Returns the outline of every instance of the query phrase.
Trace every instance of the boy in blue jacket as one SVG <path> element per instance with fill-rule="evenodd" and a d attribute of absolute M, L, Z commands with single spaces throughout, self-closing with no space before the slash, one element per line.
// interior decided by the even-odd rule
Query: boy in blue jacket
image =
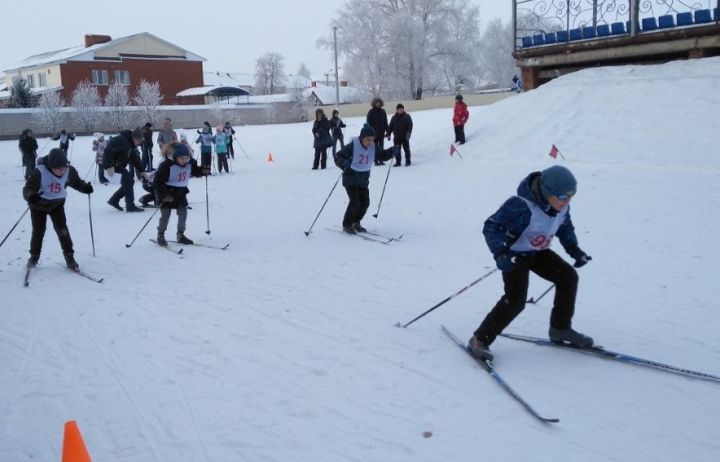
<path fill-rule="evenodd" d="M 516 195 L 507 200 L 498 211 L 485 221 L 483 231 L 487 244 L 495 259 L 497 266 L 502 272 L 504 284 L 504 294 L 483 321 L 469 341 L 468 349 L 475 357 L 485 360 L 493 360 L 489 347 L 495 339 L 524 308 L 526 303 L 530 271 L 555 284 L 556 290 L 550 321 L 549 336 L 552 341 L 567 343 L 579 347 L 589 347 L 593 345 L 593 339 L 572 329 L 571 322 L 574 313 L 578 279 L 577 271 L 549 248 L 553 237 L 557 236 L 565 250 L 575 261 L 574 268 L 582 267 L 592 258 L 579 248 L 569 211 L 569 203 L 576 192 L 577 182 L 572 173 L 564 166 L 553 166 L 540 172 L 533 172 L 520 183 Z"/>

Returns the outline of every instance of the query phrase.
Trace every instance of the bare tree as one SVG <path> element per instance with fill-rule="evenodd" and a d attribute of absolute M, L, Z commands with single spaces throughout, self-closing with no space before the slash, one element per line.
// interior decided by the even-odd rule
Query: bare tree
<path fill-rule="evenodd" d="M 284 91 L 284 87 L 287 81 L 287 77 L 285 73 L 284 64 L 284 59 L 281 54 L 274 52 L 267 52 L 256 60 L 255 85 L 255 94 L 260 94 L 264 95 L 275 94 Z"/>
<path fill-rule="evenodd" d="M 109 115 L 113 128 L 119 131 L 129 128 L 130 124 L 130 115 L 128 110 L 128 106 L 130 102 L 127 86 L 117 81 L 115 81 L 109 86 L 107 96 L 105 99 L 105 105 L 109 110 Z"/>
<path fill-rule="evenodd" d="M 221 126 L 224 122 L 224 114 L 223 107 L 220 103 L 216 103 L 210 106 L 209 115 L 212 122 L 214 126 Z"/>
<path fill-rule="evenodd" d="M 159 88 L 159 82 L 148 82 L 142 79 L 133 100 L 140 109 L 140 113 L 142 118 L 145 122 L 149 122 L 154 125 L 157 121 L 158 113 L 158 107 L 163 97 L 160 93 Z"/>
<path fill-rule="evenodd" d="M 293 112 L 297 114 L 304 122 L 307 118 L 308 99 L 304 95 L 304 78 L 298 72 L 298 75 L 294 77 L 290 85 L 290 97 L 293 104 L 292 108 Z"/>
<path fill-rule="evenodd" d="M 59 92 L 57 91 L 50 91 L 42 94 L 39 99 L 38 106 L 41 111 L 34 114 L 39 124 L 49 133 L 56 134 L 62 124 L 63 116 L 61 109 L 64 105 L 64 101 Z"/>
<path fill-rule="evenodd" d="M 76 87 L 72 95 L 72 105 L 74 109 L 73 117 L 83 126 L 84 130 L 88 133 L 92 132 L 94 128 L 97 124 L 99 119 L 101 102 L 99 94 L 96 87 L 86 80 L 82 80 Z"/>

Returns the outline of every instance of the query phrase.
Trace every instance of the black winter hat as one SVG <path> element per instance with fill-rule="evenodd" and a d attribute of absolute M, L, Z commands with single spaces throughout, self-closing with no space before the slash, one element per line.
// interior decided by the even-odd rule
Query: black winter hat
<path fill-rule="evenodd" d="M 369 124 L 365 123 L 362 128 L 360 134 L 360 138 L 371 137 L 375 137 L 376 133 L 373 127 L 372 128 Z"/>
<path fill-rule="evenodd" d="M 152 127 L 152 123 L 150 122 L 146 122 L 144 126 L 145 128 L 149 128 Z"/>
<path fill-rule="evenodd" d="M 401 108 L 403 109 L 405 108 L 403 104 L 402 103 L 398 103 L 396 107 L 396 110 Z"/>
<path fill-rule="evenodd" d="M 190 153 L 189 149 L 185 144 L 181 143 L 176 143 L 173 147 L 173 155 L 172 153 L 173 160 L 175 160 L 179 157 L 186 157 L 184 156 L 190 157 Z"/>
<path fill-rule="evenodd" d="M 459 95 L 456 95 L 455 100 L 458 101 L 463 101 L 463 96 L 461 94 L 457 94 Z"/>
<path fill-rule="evenodd" d="M 132 130 L 131 135 L 133 139 L 137 139 L 142 140 L 143 138 L 143 136 L 142 131 L 140 127 L 136 127 L 136 128 Z"/>
<path fill-rule="evenodd" d="M 59 148 L 52 148 L 47 156 L 46 165 L 49 169 L 68 167 L 68 160 L 65 151 Z"/>
<path fill-rule="evenodd" d="M 570 170 L 563 166 L 555 165 L 546 169 L 541 172 L 540 183 L 540 189 L 542 193 L 546 198 L 550 196 L 571 196 L 575 194 L 577 189 L 577 182 Z"/>

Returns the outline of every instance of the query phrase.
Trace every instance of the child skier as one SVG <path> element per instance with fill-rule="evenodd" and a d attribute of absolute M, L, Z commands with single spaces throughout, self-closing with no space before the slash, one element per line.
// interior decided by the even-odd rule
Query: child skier
<path fill-rule="evenodd" d="M 70 134 L 66 133 L 68 132 L 64 129 L 53 138 L 54 142 L 59 140 L 59 148 L 67 153 L 68 151 L 70 141 L 75 141 L 75 133 Z"/>
<path fill-rule="evenodd" d="M 96 153 L 95 161 L 98 166 L 98 178 L 101 184 L 106 185 L 109 183 L 104 174 L 104 169 L 102 168 L 103 156 L 104 151 L 107 145 L 107 141 L 102 133 L 95 133 L 95 138 L 92 144 L 92 151 Z"/>
<path fill-rule="evenodd" d="M 228 158 L 228 140 L 227 136 L 222 128 L 218 126 L 216 129 L 216 133 L 212 140 L 215 145 L 215 149 L 217 157 L 217 163 L 218 173 L 222 173 L 224 167 L 226 173 L 229 173 Z"/>
<path fill-rule="evenodd" d="M 342 183 L 345 188 L 349 198 L 349 202 L 342 223 L 343 231 L 349 234 L 354 234 L 367 231 L 360 223 L 369 206 L 369 183 L 370 171 L 377 157 L 382 161 L 387 161 L 399 154 L 399 146 L 376 152 L 375 135 L 375 130 L 366 123 L 361 130 L 359 137 L 354 138 L 339 151 L 334 158 L 336 165 L 343 170 Z"/>
<path fill-rule="evenodd" d="M 235 132 L 229 121 L 226 121 L 224 126 L 223 131 L 227 137 L 228 143 L 228 149 L 230 157 L 234 160 L 234 151 L 233 140 Z"/>
<path fill-rule="evenodd" d="M 204 124 L 202 131 L 197 130 L 199 135 L 195 142 L 197 143 L 201 143 L 201 166 L 210 170 L 212 162 L 212 151 L 213 137 L 211 127 L 207 120 Z"/>
<path fill-rule="evenodd" d="M 344 148 L 344 135 L 342 129 L 347 126 L 339 116 L 339 110 L 335 109 L 332 113 L 332 116 L 330 120 L 330 123 L 332 131 L 332 143 L 333 141 L 332 150 L 333 156 L 336 155 L 337 149 L 337 142 L 340 142 L 341 149 Z"/>
<path fill-rule="evenodd" d="M 19 146 L 22 156 L 22 164 L 25 168 L 24 177 L 27 181 L 34 170 L 36 166 L 36 162 L 38 146 L 37 141 L 34 137 L 31 129 L 25 129 L 22 133 L 19 142 Z"/>
<path fill-rule="evenodd" d="M 520 183 L 516 196 L 510 198 L 491 216 L 485 221 L 483 231 L 487 244 L 495 259 L 497 266 L 502 272 L 505 291 L 503 295 L 475 332 L 468 344 L 469 351 L 479 359 L 491 360 L 492 356 L 489 347 L 495 339 L 525 307 L 528 288 L 528 277 L 530 271 L 555 284 L 555 298 L 550 320 L 549 336 L 552 341 L 566 342 L 578 347 L 589 347 L 593 345 L 593 339 L 572 329 L 571 322 L 574 313 L 578 279 L 575 269 L 549 248 L 553 237 L 557 236 L 566 251 L 575 261 L 574 267 L 579 268 L 593 259 L 579 248 L 569 212 L 569 204 L 576 191 L 576 179 L 568 169 L 562 166 L 553 166 L 540 172 L 533 172 Z"/>
<path fill-rule="evenodd" d="M 48 155 L 39 159 L 37 167 L 30 175 L 23 189 L 23 197 L 28 203 L 31 215 L 32 231 L 30 246 L 30 256 L 26 267 L 31 268 L 37 265 L 41 252 L 42 244 L 46 228 L 47 216 L 50 216 L 64 255 L 67 267 L 74 270 L 80 269 L 74 258 L 73 244 L 67 227 L 64 206 L 67 193 L 65 187 L 69 186 L 85 194 L 90 194 L 94 191 L 91 184 L 81 180 L 76 169 L 69 165 L 66 152 L 59 148 L 52 148 Z"/>
<path fill-rule="evenodd" d="M 192 245 L 194 242 L 185 236 L 188 203 L 186 197 L 189 192 L 188 185 L 191 176 L 198 177 L 210 174 L 210 167 L 201 168 L 191 161 L 190 153 L 186 145 L 178 142 L 171 142 L 167 148 L 172 157 L 163 161 L 158 168 L 155 174 L 156 203 L 159 207 L 161 215 L 158 226 L 157 243 L 161 246 L 168 246 L 164 234 L 168 224 L 172 208 L 176 209 L 178 218 L 177 231 L 177 242 L 181 244 Z"/>

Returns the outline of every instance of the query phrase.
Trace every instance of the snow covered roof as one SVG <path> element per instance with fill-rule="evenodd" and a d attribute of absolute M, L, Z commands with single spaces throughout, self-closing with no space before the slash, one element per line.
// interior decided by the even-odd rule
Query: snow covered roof
<path fill-rule="evenodd" d="M 321 105 L 334 104 L 336 101 L 336 92 L 334 87 L 320 86 L 307 88 L 303 92 L 303 96 L 307 98 L 311 97 L 313 95 L 318 99 Z M 342 104 L 357 102 L 363 99 L 363 93 L 361 90 L 354 87 L 341 87 L 339 89 L 339 102 Z"/>
<path fill-rule="evenodd" d="M 216 86 L 220 85 L 227 86 L 231 86 L 252 87 L 254 84 L 254 75 L 247 73 L 235 73 L 215 71 L 205 71 L 203 74 L 203 81 L 206 86 Z"/>
<path fill-rule="evenodd" d="M 104 43 L 95 44 L 88 47 L 82 45 L 39 54 L 31 56 L 19 62 L 12 69 L 5 69 L 6 72 L 27 68 L 43 66 L 70 61 L 93 61 L 96 51 L 110 47 L 116 46 L 133 39 L 139 38 L 144 36 L 171 46 L 185 53 L 186 59 L 204 61 L 205 59 L 186 50 L 147 32 L 140 33 L 114 39 Z"/>
<path fill-rule="evenodd" d="M 188 96 L 203 96 L 208 95 L 237 96 L 235 95 L 244 96 L 250 94 L 245 90 L 236 86 L 220 85 L 211 85 L 207 86 L 190 88 L 182 91 L 175 95 L 179 97 Z"/>

